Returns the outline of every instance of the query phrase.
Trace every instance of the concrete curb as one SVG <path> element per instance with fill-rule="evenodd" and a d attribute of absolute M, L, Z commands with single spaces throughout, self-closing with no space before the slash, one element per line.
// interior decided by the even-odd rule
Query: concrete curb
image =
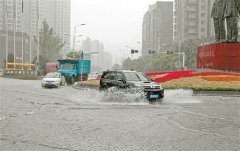
<path fill-rule="evenodd" d="M 240 97 L 240 91 L 221 91 L 223 90 L 217 91 L 203 91 L 193 90 L 193 95 L 200 96 L 198 95 L 205 96 L 227 96 L 236 97 Z"/>

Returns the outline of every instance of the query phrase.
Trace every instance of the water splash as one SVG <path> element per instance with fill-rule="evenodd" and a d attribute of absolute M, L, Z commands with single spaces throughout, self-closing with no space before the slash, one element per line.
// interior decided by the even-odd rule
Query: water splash
<path fill-rule="evenodd" d="M 88 104 L 92 104 L 113 105 L 149 105 L 149 102 L 145 99 L 143 94 L 141 93 L 135 93 L 132 91 L 125 90 L 123 91 L 115 90 L 117 89 L 113 88 L 108 91 L 104 91 L 100 92 L 99 90 L 91 89 L 84 89 L 78 90 L 78 93 L 72 96 L 71 95 L 71 100 L 73 100 L 80 103 Z M 193 92 L 192 90 L 186 90 L 180 89 L 178 90 L 165 90 L 165 96 L 163 100 L 164 105 L 165 104 L 177 104 L 196 103 L 200 103 L 201 101 L 194 98 L 196 97 L 192 96 Z"/>
<path fill-rule="evenodd" d="M 182 104 L 186 104 L 190 103 L 188 104 L 195 103 L 201 103 L 201 101 L 197 99 L 193 96 L 193 91 L 191 90 L 178 89 L 176 90 L 166 90 L 165 93 L 165 97 L 164 101 L 165 103 L 169 103 L 173 104 L 171 103 Z"/>

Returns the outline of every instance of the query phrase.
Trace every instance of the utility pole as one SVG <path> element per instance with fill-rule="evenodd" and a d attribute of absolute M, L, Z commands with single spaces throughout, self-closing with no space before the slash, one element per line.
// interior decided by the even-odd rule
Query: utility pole
<path fill-rule="evenodd" d="M 16 57 L 16 47 L 15 49 L 16 45 L 15 46 L 16 37 L 15 39 L 16 33 L 15 34 L 16 30 L 16 0 L 13 0 L 14 5 L 13 9 L 14 15 L 13 24 L 14 22 L 13 26 L 14 30 L 14 49 L 13 47 L 14 51 L 14 67 L 15 69 Z"/>
<path fill-rule="evenodd" d="M 85 24 L 82 24 L 74 26 L 74 33 L 73 37 L 74 35 L 73 40 L 73 51 L 75 51 L 75 43 L 76 35 L 76 31 L 77 27 L 87 25 Z"/>
<path fill-rule="evenodd" d="M 62 0 L 62 43 L 64 43 L 64 0 Z M 62 47 L 62 56 L 64 53 L 64 49 L 65 43 Z"/>
<path fill-rule="evenodd" d="M 32 39 L 31 28 L 31 1 L 29 1 L 29 11 L 30 9 L 29 18 L 29 64 L 31 64 L 32 60 L 31 56 L 32 56 L 31 44 L 32 40 L 30 39 Z"/>
<path fill-rule="evenodd" d="M 37 0 L 37 66 L 39 66 L 39 44 L 40 43 L 39 36 L 39 0 Z"/>
<path fill-rule="evenodd" d="M 23 5 L 23 0 L 22 1 L 22 8 L 21 21 L 21 26 L 22 40 L 22 58 L 21 56 L 22 62 L 22 71 L 23 69 L 23 61 L 24 63 L 23 59 L 24 57 L 23 50 L 23 15 L 24 17 L 23 10 L 24 6 Z"/>
<path fill-rule="evenodd" d="M 8 14 L 8 6 L 6 0 L 5 3 L 5 8 L 6 6 L 5 11 L 5 18 L 6 32 L 6 65 L 8 62 L 8 22 L 7 18 Z"/>

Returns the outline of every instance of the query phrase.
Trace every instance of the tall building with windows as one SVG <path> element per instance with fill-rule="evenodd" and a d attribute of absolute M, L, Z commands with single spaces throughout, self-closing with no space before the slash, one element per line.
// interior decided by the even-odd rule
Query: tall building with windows
<path fill-rule="evenodd" d="M 97 40 L 91 40 L 89 37 L 82 41 L 82 50 L 86 53 L 84 54 L 91 56 L 89 57 L 91 60 L 91 71 L 94 72 L 98 72 L 102 70 L 111 69 L 112 65 L 112 55 L 108 52 L 104 51 L 104 44 Z"/>
<path fill-rule="evenodd" d="M 7 38 L 9 41 L 9 51 L 7 51 L 12 53 L 13 49 L 10 49 L 13 44 L 13 41 L 11 35 L 15 34 L 17 35 L 16 39 L 16 43 L 22 43 L 22 38 L 21 34 L 23 33 L 24 37 L 23 44 L 28 46 L 27 51 L 25 48 L 23 53 L 29 56 L 25 56 L 24 62 L 28 63 L 35 58 L 36 54 L 36 50 L 35 45 L 33 41 L 33 36 L 36 36 L 38 32 L 42 27 L 42 23 L 45 19 L 49 25 L 49 26 L 53 28 L 54 33 L 56 33 L 62 41 L 66 43 L 60 54 L 66 54 L 70 49 L 70 22 L 71 0 L 0 0 L 0 33 L 2 33 L 0 38 L 2 44 L 4 43 L 4 47 L 3 45 L 0 46 L 1 56 L 1 60 L 4 60 L 6 55 L 5 53 L 7 48 L 5 43 Z M 22 49 L 20 44 L 16 44 L 16 52 L 19 52 L 16 55 L 17 58 L 21 58 L 18 55 Z M 9 38 L 7 35 L 9 32 Z"/>
<path fill-rule="evenodd" d="M 53 31 L 62 39 L 62 41 L 66 42 L 62 54 L 65 54 L 70 51 L 70 27 L 71 5 L 71 1 L 69 0 L 39 0 L 39 17 L 41 22 L 40 22 L 41 24 L 43 20 L 46 20 L 48 24 L 52 27 L 53 27 Z"/>
<path fill-rule="evenodd" d="M 212 5 L 213 7 L 214 0 L 175 0 L 174 3 L 174 22 L 173 26 L 174 32 L 174 41 L 179 41 L 177 40 L 183 41 L 190 38 L 199 38 L 214 37 L 214 29 L 213 20 L 211 17 Z M 239 21 L 239 36 L 240 34 L 240 19 Z"/>
<path fill-rule="evenodd" d="M 149 53 L 149 51 L 154 51 L 157 53 L 163 51 L 165 51 L 164 48 L 165 45 L 172 44 L 173 36 L 173 28 L 172 30 L 173 22 L 173 2 L 157 2 L 154 4 L 149 6 L 149 10 L 145 13 L 142 24 L 142 55 L 146 57 Z"/>
<path fill-rule="evenodd" d="M 183 41 L 190 38 L 200 38 L 211 37 L 214 35 L 213 22 L 211 18 L 211 9 L 214 1 L 212 0 L 175 0 L 174 3 L 174 27 L 173 25 L 174 33 L 174 41 L 179 41 L 177 40 Z"/>

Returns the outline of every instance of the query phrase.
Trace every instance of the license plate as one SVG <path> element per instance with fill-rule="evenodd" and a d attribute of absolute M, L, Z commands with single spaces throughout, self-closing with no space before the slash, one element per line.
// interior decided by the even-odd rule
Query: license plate
<path fill-rule="evenodd" d="M 149 98 L 151 99 L 155 99 L 159 98 L 159 95 L 157 94 L 150 94 Z"/>

